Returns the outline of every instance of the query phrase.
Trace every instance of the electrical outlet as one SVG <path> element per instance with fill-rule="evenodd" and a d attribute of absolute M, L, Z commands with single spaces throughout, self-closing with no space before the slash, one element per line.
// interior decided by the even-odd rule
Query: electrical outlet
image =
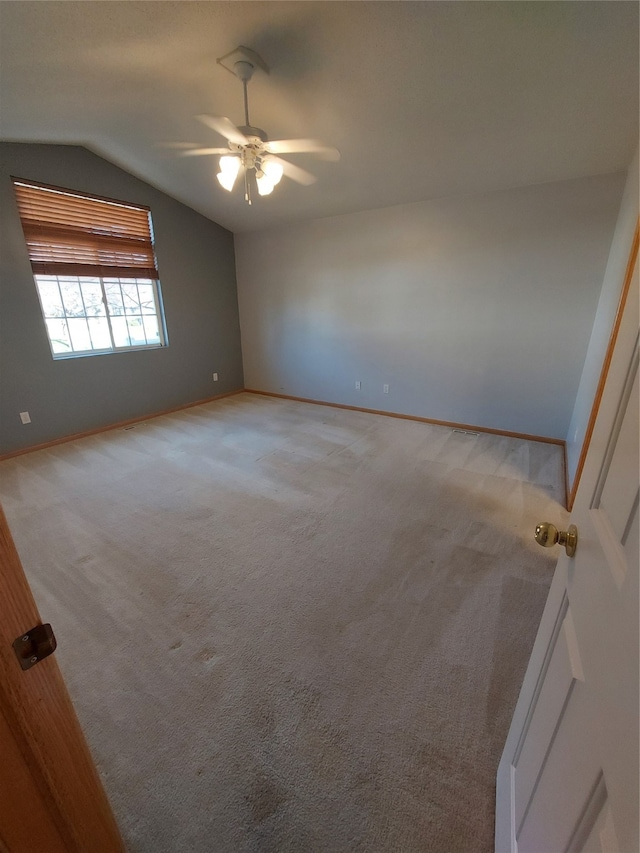
<path fill-rule="evenodd" d="M 18 414 L 20 414 L 20 418 L 23 425 L 25 425 L 31 423 L 31 419 L 29 413 L 30 412 L 22 412 Z"/>
<path fill-rule="evenodd" d="M 356 390 L 360 390 L 361 388 L 361 381 L 357 380 L 355 382 L 355 388 Z"/>
<path fill-rule="evenodd" d="M 384 394 L 388 394 L 389 392 L 389 384 L 383 384 L 383 392 Z"/>
<path fill-rule="evenodd" d="M 218 381 L 218 374 L 219 373 L 215 372 L 213 374 L 213 381 Z"/>

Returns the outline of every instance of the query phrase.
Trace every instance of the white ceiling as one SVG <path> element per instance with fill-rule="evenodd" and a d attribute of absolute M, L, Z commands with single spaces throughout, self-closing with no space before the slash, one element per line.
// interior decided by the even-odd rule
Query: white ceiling
<path fill-rule="evenodd" d="M 81 143 L 235 232 L 253 230 L 283 223 L 440 197 L 610 172 L 627 167 L 638 139 L 638 4 L 634 2 L 273 2 L 40 2 L 4 0 L 0 5 L 0 135 L 6 140 Z M 215 181 L 217 157 L 179 157 L 158 142 L 187 142 L 216 147 L 226 142 L 193 118 L 198 114 L 223 115 L 242 125 L 242 85 L 215 61 L 241 43 L 256 50 L 271 68 L 270 76 L 257 74 L 249 86 L 251 123 L 265 129 L 271 138 L 315 137 L 341 150 L 340 163 L 323 162 L 303 153 L 288 157 L 319 177 L 309 188 L 284 179 L 272 195 L 246 206 L 239 186 L 229 195 Z"/>

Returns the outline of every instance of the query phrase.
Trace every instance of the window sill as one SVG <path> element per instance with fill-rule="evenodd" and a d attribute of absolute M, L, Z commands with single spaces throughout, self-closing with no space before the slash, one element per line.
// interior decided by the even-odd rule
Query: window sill
<path fill-rule="evenodd" d="M 88 351 L 69 353 L 64 353 L 52 354 L 53 360 L 58 361 L 72 360 L 82 358 L 106 355 L 164 349 L 166 349 L 169 344 L 160 344 L 156 345 L 147 345 L 136 347 L 126 347 L 115 349 L 111 349 Z"/>

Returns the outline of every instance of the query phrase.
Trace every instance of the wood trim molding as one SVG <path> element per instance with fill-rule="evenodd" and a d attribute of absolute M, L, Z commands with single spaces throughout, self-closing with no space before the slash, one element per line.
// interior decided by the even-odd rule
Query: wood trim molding
<path fill-rule="evenodd" d="M 492 434 L 558 445 L 565 448 L 565 440 L 540 436 L 480 426 L 440 420 L 405 414 L 329 402 L 318 400 L 287 395 L 247 388 L 244 392 L 265 396 L 331 407 L 341 409 L 369 413 L 393 418 L 409 420 L 423 423 Z"/>
<path fill-rule="evenodd" d="M 564 505 L 567 510 L 570 510 L 569 504 L 570 498 L 569 473 L 569 465 L 567 448 L 566 441 L 564 444 L 563 450 L 564 494 L 565 496 Z"/>
<path fill-rule="evenodd" d="M 19 667 L 12 646 L 13 639 L 42 621 L 27 581 L 4 514 L 0 507 L 0 709 L 3 762 L 0 802 L 3 806 L 0 849 L 6 844 L 11 851 L 39 849 L 33 843 L 20 847 L 20 840 L 33 822 L 37 821 L 30 842 L 42 835 L 48 839 L 45 850 L 63 850 L 73 853 L 100 851 L 104 853 L 124 853 L 124 847 L 111 808 L 53 654 L 26 672 Z M 6 789 L 14 782 L 24 792 L 29 792 L 29 800 L 20 800 L 14 791 Z M 4 751 L 10 758 L 5 768 Z M 36 802 L 31 810 L 31 795 Z"/>
<path fill-rule="evenodd" d="M 604 359 L 594 399 L 573 482 L 568 492 L 567 509 L 571 512 L 584 467 L 602 397 L 621 323 L 638 255 L 640 240 L 640 218 L 637 223 L 623 282 L 622 290 L 617 310 Z"/>
<path fill-rule="evenodd" d="M 84 431 L 23 448 L 0 455 L 0 462 L 17 456 L 69 442 L 101 433 L 122 428 L 158 417 L 208 403 L 228 397 L 243 393 L 245 389 L 240 389 L 228 392 L 156 412 Z"/>
<path fill-rule="evenodd" d="M 36 445 L 19 449 L 0 456 L 0 462 L 11 458 L 116 429 L 121 429 L 137 423 L 243 393 L 249 393 L 273 398 L 289 400 L 334 408 L 361 412 L 434 425 L 466 430 L 557 445 L 563 449 L 564 471 L 565 503 L 568 507 L 569 496 L 566 442 L 560 439 L 461 423 L 348 405 L 247 388 L 243 388 L 190 403 L 170 408 L 154 413 L 122 421 L 109 425 L 66 436 Z"/>

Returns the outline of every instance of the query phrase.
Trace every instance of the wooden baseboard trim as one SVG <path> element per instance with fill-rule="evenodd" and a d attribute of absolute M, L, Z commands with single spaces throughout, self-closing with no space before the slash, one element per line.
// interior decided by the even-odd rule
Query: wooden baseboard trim
<path fill-rule="evenodd" d="M 566 506 L 568 506 L 569 492 L 566 442 L 560 439 L 441 420 L 405 414 L 335 403 L 254 389 L 245 388 L 199 400 L 146 415 L 62 437 L 0 455 L 0 462 L 15 457 L 105 432 L 123 428 L 169 414 L 244 393 L 317 405 L 346 410 L 361 412 L 434 425 L 485 433 L 557 445 L 563 449 Z"/>
<path fill-rule="evenodd" d="M 393 418 L 409 420 L 423 423 L 492 434 L 551 444 L 558 445 L 565 448 L 565 440 L 479 426 L 440 420 L 405 414 L 335 403 L 324 401 L 287 395 L 247 388 L 244 392 L 265 396 L 324 406 L 385 416 Z"/>
<path fill-rule="evenodd" d="M 0 456 L 0 462 L 14 457 L 48 448 L 105 432 L 124 428 L 131 425 L 183 410 L 201 405 L 239 394 L 244 393 L 244 389 L 239 389 L 189 403 L 180 405 L 157 412 L 121 421 L 110 425 L 104 426 L 62 437 L 46 442 L 12 451 Z"/>

